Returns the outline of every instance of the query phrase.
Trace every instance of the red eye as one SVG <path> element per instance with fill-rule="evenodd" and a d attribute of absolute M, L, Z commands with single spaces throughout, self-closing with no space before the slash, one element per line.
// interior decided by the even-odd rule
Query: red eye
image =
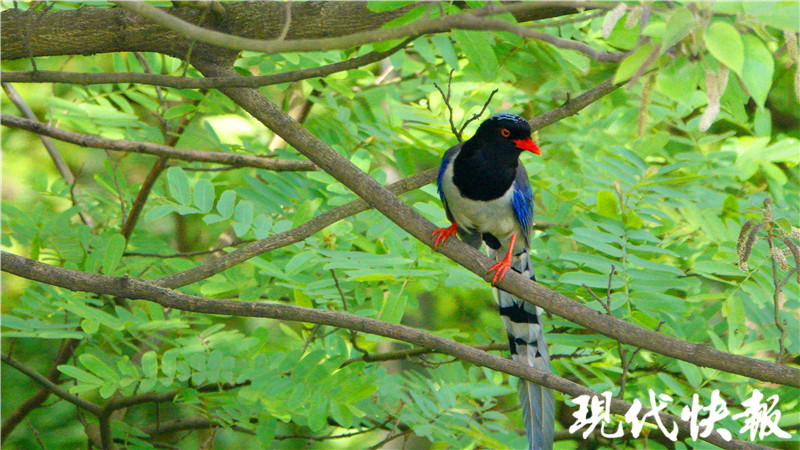
<path fill-rule="evenodd" d="M 502 128 L 500 131 L 502 136 L 508 138 L 510 135 L 511 134 L 509 130 L 505 128 Z"/>

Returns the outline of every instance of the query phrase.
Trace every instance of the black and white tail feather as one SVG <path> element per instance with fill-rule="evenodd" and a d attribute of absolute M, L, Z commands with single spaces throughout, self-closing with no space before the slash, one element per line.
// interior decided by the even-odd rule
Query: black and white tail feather
<path fill-rule="evenodd" d="M 549 355 L 542 325 L 541 309 L 495 287 L 493 291 L 508 337 L 512 360 L 549 373 Z M 554 399 L 552 390 L 530 382 L 519 379 L 518 393 L 530 450 L 551 450 L 553 446 L 554 414 Z M 529 254 L 526 250 L 514 257 L 511 268 L 535 281 Z M 490 256 L 496 259 L 502 258 L 502 254 L 498 255 L 490 249 Z"/>

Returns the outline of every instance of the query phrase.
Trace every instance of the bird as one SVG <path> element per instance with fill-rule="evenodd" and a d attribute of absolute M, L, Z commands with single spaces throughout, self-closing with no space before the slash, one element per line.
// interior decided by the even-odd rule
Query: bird
<path fill-rule="evenodd" d="M 434 230 L 432 234 L 435 249 L 453 235 L 477 249 L 485 242 L 489 255 L 497 262 L 491 267 L 493 291 L 507 334 L 511 356 L 514 361 L 549 372 L 549 355 L 542 326 L 542 309 L 495 287 L 510 268 L 535 281 L 530 253 L 531 234 L 533 223 L 533 196 L 527 172 L 519 159 L 523 151 L 541 155 L 541 150 L 531 137 L 531 127 L 525 119 L 516 114 L 506 112 L 493 115 L 481 123 L 471 138 L 450 148 L 444 153 L 437 177 L 437 186 L 450 226 Z M 552 390 L 521 379 L 518 391 L 530 450 L 552 450 L 554 431 L 554 400 Z"/>

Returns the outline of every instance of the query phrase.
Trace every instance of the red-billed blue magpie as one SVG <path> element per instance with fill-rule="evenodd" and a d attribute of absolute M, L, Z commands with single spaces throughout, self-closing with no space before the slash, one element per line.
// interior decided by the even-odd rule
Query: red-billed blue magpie
<path fill-rule="evenodd" d="M 485 120 L 472 138 L 449 149 L 444 154 L 437 181 L 438 191 L 451 226 L 434 230 L 435 248 L 457 232 L 461 239 L 478 249 L 483 241 L 489 249 L 489 253 L 497 262 L 489 271 L 494 272 L 493 285 L 503 278 L 509 267 L 535 280 L 529 254 L 533 217 L 533 197 L 526 170 L 519 160 L 520 153 L 526 151 L 541 155 L 541 151 L 531 138 L 531 128 L 526 120 L 516 114 L 499 113 Z M 549 371 L 549 355 L 542 327 L 541 309 L 498 289 L 493 289 L 507 333 L 513 360 L 544 371 Z M 541 450 L 552 449 L 554 429 L 554 400 L 552 390 L 520 379 L 519 394 L 530 449 Z"/>

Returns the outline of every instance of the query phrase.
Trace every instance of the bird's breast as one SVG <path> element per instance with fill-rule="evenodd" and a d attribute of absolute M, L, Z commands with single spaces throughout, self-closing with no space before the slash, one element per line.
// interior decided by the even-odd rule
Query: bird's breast
<path fill-rule="evenodd" d="M 521 231 L 512 207 L 512 187 L 499 197 L 491 200 L 474 200 L 464 197 L 457 186 L 453 182 L 453 164 L 449 164 L 442 179 L 442 191 L 450 211 L 457 224 L 462 228 L 483 233 L 490 233 L 502 242 L 506 241 L 512 233 Z"/>

